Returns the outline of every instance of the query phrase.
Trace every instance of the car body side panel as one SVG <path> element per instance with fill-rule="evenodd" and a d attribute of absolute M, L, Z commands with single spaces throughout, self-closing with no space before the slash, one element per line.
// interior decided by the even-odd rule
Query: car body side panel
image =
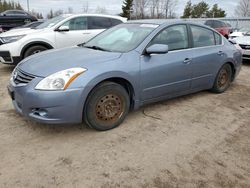
<path fill-rule="evenodd" d="M 192 59 L 192 55 L 190 50 L 181 50 L 179 51 L 173 51 L 166 54 L 162 54 L 152 55 L 151 56 L 147 55 L 141 57 L 141 85 L 142 89 L 141 98 L 144 101 L 149 100 L 160 97 L 166 95 L 174 95 L 177 93 L 190 89 L 192 71 L 189 63 L 184 63 L 185 59 Z"/>
<path fill-rule="evenodd" d="M 192 84 L 191 88 L 193 89 L 198 88 L 204 89 L 208 89 L 212 88 L 217 72 L 219 69 L 223 64 L 226 57 L 223 46 L 211 46 L 209 47 L 195 48 L 192 50 L 193 54 L 193 60 L 191 64 L 192 66 Z"/>

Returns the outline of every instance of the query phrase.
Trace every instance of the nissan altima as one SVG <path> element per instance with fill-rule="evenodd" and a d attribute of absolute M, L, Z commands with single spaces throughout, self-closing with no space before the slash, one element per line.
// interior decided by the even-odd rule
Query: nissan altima
<path fill-rule="evenodd" d="M 130 110 L 138 109 L 142 105 L 204 90 L 210 90 L 216 93 L 221 93 L 227 90 L 240 71 L 242 60 L 242 53 L 216 31 L 203 25 L 185 22 L 171 22 L 164 20 L 144 20 L 130 22 L 116 26 L 103 32 L 84 44 L 59 50 L 53 50 L 34 55 L 23 60 L 13 71 L 8 88 L 15 110 L 26 117 L 45 124 L 79 123 L 84 122 L 92 128 L 102 131 L 114 128 L 121 124 Z"/>

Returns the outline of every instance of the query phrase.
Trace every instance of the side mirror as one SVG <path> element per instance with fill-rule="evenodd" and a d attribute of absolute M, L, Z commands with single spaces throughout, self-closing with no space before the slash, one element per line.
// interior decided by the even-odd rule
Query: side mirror
<path fill-rule="evenodd" d="M 238 44 L 237 43 L 234 39 L 229 39 L 229 42 L 233 44 L 234 45 Z"/>
<path fill-rule="evenodd" d="M 69 31 L 69 27 L 67 26 L 61 26 L 56 30 L 59 32 L 68 32 Z"/>
<path fill-rule="evenodd" d="M 159 44 L 155 44 L 151 46 L 146 49 L 146 53 L 150 55 L 153 54 L 164 54 L 168 53 L 168 45 Z"/>

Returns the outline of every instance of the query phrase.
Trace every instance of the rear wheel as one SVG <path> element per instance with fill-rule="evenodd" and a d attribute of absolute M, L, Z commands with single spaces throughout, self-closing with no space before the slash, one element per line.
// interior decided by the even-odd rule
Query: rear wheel
<path fill-rule="evenodd" d="M 120 125 L 123 121 L 127 115 L 129 111 L 130 101 L 128 94 L 124 87 L 118 84 L 111 82 L 105 82 L 96 87 L 90 94 L 86 102 L 84 113 L 84 120 L 86 124 L 95 129 L 100 131 L 104 131 L 112 129 Z"/>
<path fill-rule="evenodd" d="M 34 46 L 33 46 L 27 49 L 25 53 L 24 54 L 24 58 L 25 58 L 32 55 L 39 53 L 43 51 L 48 50 L 49 49 L 44 46 L 40 45 L 36 45 Z"/>
<path fill-rule="evenodd" d="M 213 92 L 218 93 L 222 93 L 228 89 L 231 83 L 232 77 L 232 69 L 230 65 L 229 64 L 225 64 L 225 66 L 224 64 L 218 73 L 214 83 L 214 85 L 212 89 Z"/>

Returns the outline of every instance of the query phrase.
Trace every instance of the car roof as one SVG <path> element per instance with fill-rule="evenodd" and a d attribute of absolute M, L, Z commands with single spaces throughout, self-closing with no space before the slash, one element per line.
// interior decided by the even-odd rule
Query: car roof
<path fill-rule="evenodd" d="M 127 22 L 127 23 L 131 23 L 146 24 L 152 24 L 163 25 L 180 24 L 189 24 L 196 25 L 208 28 L 212 29 L 211 28 L 206 26 L 206 25 L 198 23 L 192 22 L 187 20 L 183 20 L 169 19 L 146 19 L 144 20 L 132 20 Z"/>
<path fill-rule="evenodd" d="M 127 18 L 126 18 L 119 16 L 104 14 L 95 14 L 86 13 L 82 14 L 62 14 L 65 16 L 70 17 L 85 16 L 90 16 L 105 17 L 112 18 L 121 20 L 126 21 L 127 21 Z"/>
<path fill-rule="evenodd" d="M 23 10 L 13 9 L 9 9 L 11 10 L 6 10 L 1 13 L 3 13 L 15 11 L 16 12 L 25 13 L 29 13 Z"/>

